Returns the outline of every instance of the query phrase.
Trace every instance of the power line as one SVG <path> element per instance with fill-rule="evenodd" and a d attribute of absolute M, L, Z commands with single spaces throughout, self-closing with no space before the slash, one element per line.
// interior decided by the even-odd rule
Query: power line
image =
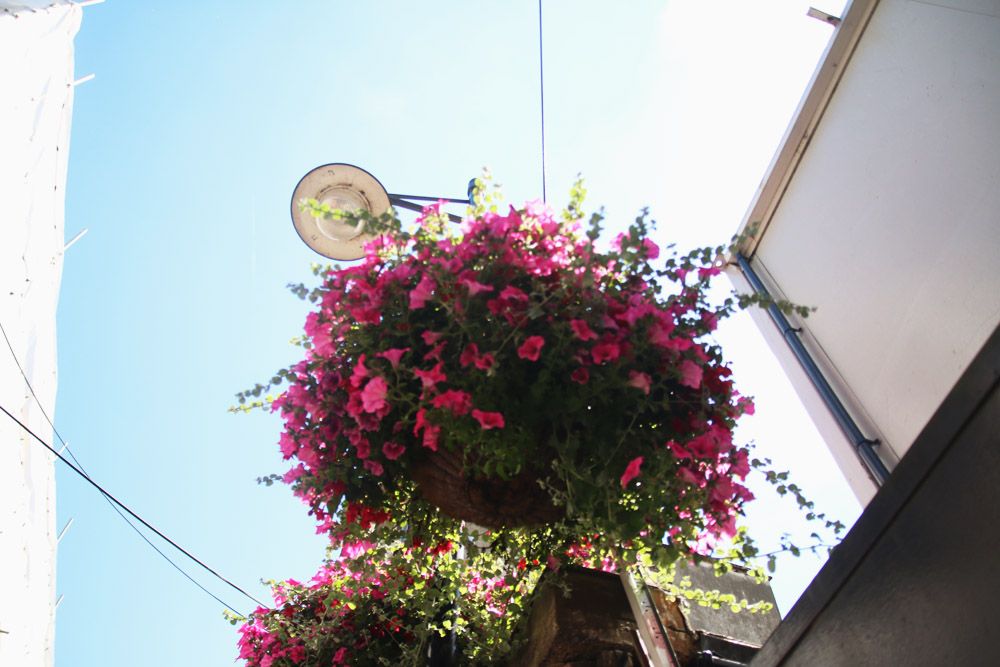
<path fill-rule="evenodd" d="M 236 612 L 234 607 L 224 602 L 197 581 L 154 544 L 148 538 L 119 508 L 120 507 L 182 553 L 221 580 L 262 607 L 268 607 L 254 597 L 219 574 L 164 535 L 99 486 L 86 472 L 65 441 L 44 409 L 20 363 L 3 326 L 0 323 L 0 331 L 23 378 L 28 389 L 59 442 L 64 446 L 76 465 L 72 464 L 2 406 L 0 409 L 18 424 L 23 429 L 98 490 L 109 504 L 136 533 L 163 558 L 187 579 L 226 608 Z"/>
<path fill-rule="evenodd" d="M 546 191 L 545 150 L 544 84 L 543 52 L 542 29 L 542 0 L 539 0 L 538 4 L 539 24 L 539 67 L 540 89 L 541 129 L 541 158 L 543 201 L 547 200 Z"/>
<path fill-rule="evenodd" d="M 105 497 L 157 535 L 197 564 L 234 589 L 263 607 L 267 606 L 211 568 L 161 532 L 138 515 L 94 481 L 82 471 L 71 463 L 57 451 L 43 440 L 28 427 L 18 419 L 4 407 L 0 404 L 0 410 L 15 422 L 25 431 L 57 457 L 71 469 L 99 491 Z M 227 608 L 233 609 L 233 607 L 219 600 Z"/>

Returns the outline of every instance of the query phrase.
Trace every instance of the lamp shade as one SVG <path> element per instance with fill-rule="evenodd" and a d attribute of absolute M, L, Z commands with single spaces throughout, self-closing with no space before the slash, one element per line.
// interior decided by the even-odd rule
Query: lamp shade
<path fill-rule="evenodd" d="M 341 220 L 317 218 L 308 210 L 300 210 L 300 203 L 307 199 L 315 199 L 321 204 L 328 204 L 331 208 L 346 211 L 365 210 L 376 216 L 389 209 L 390 203 L 387 191 L 375 177 L 363 169 L 349 164 L 334 163 L 317 167 L 303 176 L 293 192 L 291 204 L 291 216 L 296 230 L 302 240 L 317 253 L 332 259 L 344 261 L 358 260 L 364 256 L 363 244 L 374 239 L 375 235 L 365 230 L 363 225 L 353 226 Z"/>

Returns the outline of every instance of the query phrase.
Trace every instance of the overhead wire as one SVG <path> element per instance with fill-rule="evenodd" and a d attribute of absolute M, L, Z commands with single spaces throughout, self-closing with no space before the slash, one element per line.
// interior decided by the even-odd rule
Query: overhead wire
<path fill-rule="evenodd" d="M 21 374 L 30 393 L 56 437 L 76 464 L 71 463 L 0 404 L 0 409 L 26 432 L 50 451 L 74 471 L 98 490 L 116 513 L 152 548 L 173 567 L 196 586 L 226 608 L 238 613 L 234 606 L 227 604 L 196 580 L 161 550 L 121 511 L 122 509 L 158 536 L 213 575 L 262 607 L 267 606 L 208 566 L 143 519 L 105 490 L 93 480 L 85 470 L 55 426 L 35 392 L 30 381 L 20 363 L 4 328 L 0 322 L 0 330 L 17 367 Z"/>
<path fill-rule="evenodd" d="M 542 0 L 538 0 L 539 48 L 539 68 L 540 90 L 541 130 L 541 155 L 542 197 L 543 201 L 547 201 L 546 188 L 545 147 L 545 119 L 544 86 L 543 45 Z"/>

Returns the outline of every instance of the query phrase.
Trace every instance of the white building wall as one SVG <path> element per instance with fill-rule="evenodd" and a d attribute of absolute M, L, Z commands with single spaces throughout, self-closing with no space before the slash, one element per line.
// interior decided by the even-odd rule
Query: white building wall
<path fill-rule="evenodd" d="M 53 433 L 41 409 L 54 419 L 57 373 L 55 316 L 62 270 L 64 197 L 73 95 L 73 38 L 79 27 L 82 9 L 65 4 L 34 10 L 20 8 L 21 3 L 0 2 L 0 289 L 0 322 L 12 349 L 0 336 L 0 404 L 49 443 Z M 54 457 L 5 415 L 0 414 L 0 625 L 0 666 L 51 667 L 54 662 L 56 534 Z M 41 404 L 31 396 L 22 369 Z"/>
<path fill-rule="evenodd" d="M 768 180 L 790 177 L 784 190 L 777 190 L 753 259 L 771 285 L 794 302 L 818 307 L 803 323 L 803 339 L 868 437 L 882 439 L 881 453 L 889 468 L 903 455 L 1000 320 L 1000 2 L 993 0 L 880 0 L 876 5 L 845 68 L 843 58 L 833 66 L 844 68 L 826 107 L 812 111 L 818 123 L 789 170 L 768 174 Z M 836 456 L 851 449 L 820 405 L 813 411 Z M 874 487 L 854 479 L 859 498 L 866 500 Z M 755 222 L 766 208 L 757 200 L 746 222 Z M 794 375 L 795 360 L 783 351 L 784 364 Z M 860 467 L 847 473 L 857 479 Z"/>

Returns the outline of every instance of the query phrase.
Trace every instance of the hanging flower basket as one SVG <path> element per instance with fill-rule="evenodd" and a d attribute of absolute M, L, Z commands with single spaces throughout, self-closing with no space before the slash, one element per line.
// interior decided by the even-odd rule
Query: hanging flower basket
<path fill-rule="evenodd" d="M 250 667 L 274 667 L 348 665 L 358 667 L 382 665 L 425 666 L 431 653 L 439 663 L 444 653 L 452 656 L 448 664 L 477 665 L 505 664 L 527 640 L 526 614 L 538 590 L 537 584 L 548 565 L 527 560 L 533 545 L 523 539 L 510 539 L 500 555 L 494 550 L 461 550 L 454 541 L 425 542 L 413 536 L 407 528 L 391 522 L 383 522 L 364 530 L 370 541 L 346 541 L 339 555 L 327 560 L 311 580 L 304 583 L 292 580 L 271 584 L 276 608 L 259 607 L 246 618 L 229 614 L 232 623 L 240 623 L 239 656 Z"/>
<path fill-rule="evenodd" d="M 753 405 L 734 390 L 729 371 L 710 335 L 718 320 L 735 309 L 731 301 L 712 306 L 706 298 L 716 249 L 660 259 L 642 216 L 603 251 L 597 247 L 601 217 L 581 225 L 579 187 L 568 210 L 559 217 L 540 201 L 500 214 L 481 206 L 460 225 L 451 225 L 438 206 L 429 206 L 410 231 L 388 215 L 377 221 L 359 214 L 369 229 L 380 225 L 385 234 L 366 247 L 366 257 L 356 266 L 321 271 L 322 287 L 296 289 L 318 305 L 305 324 L 306 359 L 280 375 L 290 386 L 273 404 L 286 421 L 280 444 L 284 457 L 299 462 L 283 477 L 321 519 L 333 514 L 342 498 L 399 517 L 420 510 L 421 497 L 451 517 L 490 527 L 557 523 L 569 534 L 603 534 L 609 539 L 686 552 L 735 530 L 734 519 L 751 495 L 741 482 L 749 470 L 747 451 L 734 445 L 731 433 L 737 418 Z M 316 215 L 330 215 L 313 202 Z"/>
<path fill-rule="evenodd" d="M 457 453 L 441 449 L 426 454 L 423 460 L 415 461 L 411 467 L 411 474 L 427 501 L 452 518 L 489 528 L 501 528 L 505 526 L 529 526 L 554 522 L 565 516 L 565 507 L 554 503 L 551 495 L 539 485 L 539 471 L 528 469 L 508 478 L 466 474 L 463 458 Z"/>

